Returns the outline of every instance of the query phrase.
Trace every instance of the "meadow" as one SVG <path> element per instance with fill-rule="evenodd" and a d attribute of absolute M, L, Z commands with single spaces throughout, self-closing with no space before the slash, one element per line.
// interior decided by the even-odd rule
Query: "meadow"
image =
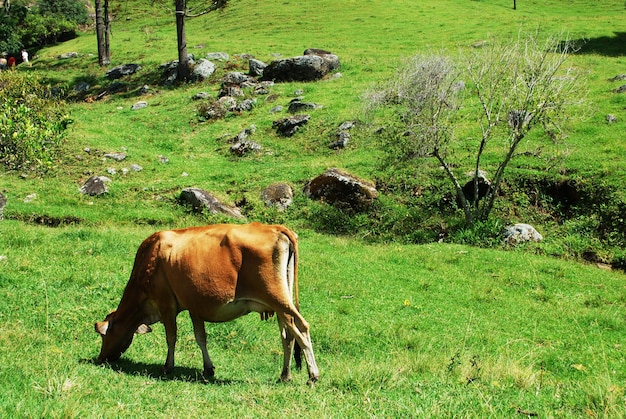
<path fill-rule="evenodd" d="M 618 233 L 600 237 L 596 231 L 606 227 L 603 208 L 623 205 L 625 97 L 611 91 L 620 85 L 607 80 L 626 71 L 623 26 L 625 7 L 623 1 L 519 1 L 515 12 L 509 0 L 453 1 L 237 1 L 224 11 L 188 21 L 188 47 L 197 57 L 216 50 L 230 53 L 232 60 L 220 64 L 214 80 L 171 87 L 156 85 L 159 64 L 176 58 L 174 17 L 163 8 L 134 1 L 115 6 L 111 48 L 112 66 L 129 62 L 141 63 L 143 71 L 125 80 L 129 91 L 96 101 L 70 100 L 72 120 L 61 159 L 46 173 L 0 171 L 0 190 L 8 199 L 0 229 L 0 416 L 5 417 L 363 417 L 626 417 L 626 285 L 624 273 L 605 264 L 624 251 Z M 344 151 L 329 150 L 327 146 L 341 121 L 363 119 L 363 91 L 390 78 L 402 60 L 424 50 L 454 51 L 494 37 L 516 37 L 520 30 L 563 33 L 583 46 L 570 62 L 586 74 L 584 86 L 590 105 L 572 126 L 558 167 L 525 160 L 511 168 L 511 179 L 568 179 L 588 192 L 589 200 L 566 217 L 554 216 L 519 193 L 501 202 L 493 222 L 532 221 L 546 237 L 542 243 L 512 248 L 476 237 L 481 230 L 459 231 L 438 243 L 428 230 L 444 222 L 454 225 L 459 213 L 451 211 L 443 218 L 416 197 L 388 186 L 373 214 L 347 216 L 325 204 L 309 201 L 299 192 L 304 182 L 329 167 L 340 167 L 365 178 L 388 182 L 411 175 L 438 201 L 446 193 L 436 167 L 426 164 L 398 174 L 387 171 L 371 126 L 361 128 Z M 306 372 L 295 373 L 292 383 L 278 383 L 282 354 L 276 321 L 261 322 L 255 314 L 230 323 L 207 325 L 210 352 L 217 369 L 215 382 L 203 381 L 201 359 L 187 314 L 180 314 L 177 365 L 172 375 L 160 374 L 167 350 L 162 326 L 155 325 L 153 333 L 138 337 L 117 364 L 95 364 L 101 342 L 92 325 L 116 307 L 129 275 L 137 245 L 155 230 L 227 221 L 223 216 L 193 213 L 176 202 L 179 191 L 189 185 L 210 190 L 228 203 L 240 203 L 248 221 L 284 223 L 298 232 L 300 245 L 300 297 L 303 315 L 309 322 L 322 379 L 313 387 L 306 386 Z M 198 121 L 193 95 L 201 90 L 217 94 L 221 73 L 246 68 L 236 54 L 251 54 L 262 60 L 301 54 L 308 47 L 330 49 L 342 59 L 341 77 L 312 83 L 281 83 L 271 88 L 276 102 L 260 101 L 252 112 L 209 123 Z M 105 90 L 110 83 L 97 63 L 95 35 L 88 30 L 72 40 L 37 51 L 32 67 L 22 68 L 71 93 L 76 82 L 89 82 L 93 95 Z M 313 113 L 310 125 L 289 140 L 273 134 L 271 106 L 288 103 L 299 89 L 306 99 L 324 105 Z M 109 194 L 97 198 L 81 196 L 77 188 L 92 174 L 106 174 L 106 168 L 122 169 L 133 163 L 143 166 L 142 172 L 113 175 Z M 263 206 L 259 191 L 272 181 L 286 181 L 295 187 L 294 205 L 284 213 Z M 265 147 L 262 154 L 243 158 L 230 157 L 225 137 L 255 124 L 254 139 Z M 129 158 L 120 164 L 85 150 L 125 151 Z M 132 93 L 143 84 L 151 85 L 151 95 L 139 98 Z M 58 60 L 58 54 L 78 51 L 76 60 Z M 139 112 L 129 109 L 139 99 L 150 105 Z M 587 252 L 594 252 L 593 264 L 582 260 Z M 607 113 L 618 117 L 613 125 L 606 122 Z"/>

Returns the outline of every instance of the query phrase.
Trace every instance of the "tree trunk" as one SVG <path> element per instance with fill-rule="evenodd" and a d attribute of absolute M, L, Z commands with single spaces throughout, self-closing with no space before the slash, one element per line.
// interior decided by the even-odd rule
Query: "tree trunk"
<path fill-rule="evenodd" d="M 109 0 L 104 0 L 104 50 L 103 59 L 104 65 L 110 64 L 110 41 L 109 37 L 110 33 L 109 4 Z"/>
<path fill-rule="evenodd" d="M 104 25 L 102 5 L 101 0 L 95 0 L 95 11 L 96 29 L 98 60 L 100 66 L 104 66 L 104 53 L 105 47 L 104 42 Z"/>
<path fill-rule="evenodd" d="M 187 54 L 186 36 L 185 29 L 186 1 L 184 0 L 176 0 L 175 4 L 176 6 L 176 19 L 177 35 L 178 55 L 177 80 L 187 80 L 189 77 L 189 62 Z"/>
<path fill-rule="evenodd" d="M 109 40 L 108 34 L 109 30 L 108 7 L 108 0 L 104 0 L 104 10 L 103 7 L 102 0 L 95 0 L 96 28 L 98 59 L 99 66 L 105 66 L 110 63 Z"/>

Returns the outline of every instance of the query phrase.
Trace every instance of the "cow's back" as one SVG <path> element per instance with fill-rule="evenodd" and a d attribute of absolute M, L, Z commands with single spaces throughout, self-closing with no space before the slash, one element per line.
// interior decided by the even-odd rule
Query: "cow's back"
<path fill-rule="evenodd" d="M 218 313 L 226 305 L 238 300 L 254 299 L 259 301 L 269 295 L 285 294 L 290 290 L 281 283 L 276 284 L 277 275 L 282 271 L 277 265 L 284 264 L 282 256 L 291 244 L 292 233 L 284 227 L 253 223 L 244 225 L 222 224 L 167 231 L 157 232 L 159 238 L 158 265 L 155 282 L 163 285 L 157 287 L 162 294 L 164 288 L 169 288 L 175 298 L 177 311 L 188 310 L 204 313 L 202 317 L 209 321 L 222 321 L 221 317 L 228 315 Z M 154 296 L 159 299 L 165 296 Z"/>

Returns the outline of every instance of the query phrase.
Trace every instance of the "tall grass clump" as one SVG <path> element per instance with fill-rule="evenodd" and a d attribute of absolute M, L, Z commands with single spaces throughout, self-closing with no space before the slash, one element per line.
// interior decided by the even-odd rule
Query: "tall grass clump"
<path fill-rule="evenodd" d="M 29 170 L 44 171 L 53 166 L 58 157 L 57 153 L 63 140 L 66 128 L 71 121 L 67 108 L 62 100 L 54 98 L 49 90 L 41 83 L 37 77 L 26 73 L 10 71 L 0 72 L 0 163 L 10 170 Z"/>

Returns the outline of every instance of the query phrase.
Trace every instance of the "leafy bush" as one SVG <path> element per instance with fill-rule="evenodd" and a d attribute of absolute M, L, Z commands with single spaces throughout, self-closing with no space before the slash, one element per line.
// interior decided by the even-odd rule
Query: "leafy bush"
<path fill-rule="evenodd" d="M 17 30 L 18 25 L 22 23 L 28 14 L 28 9 L 21 1 L 17 1 L 11 3 L 10 13 L 5 10 L 7 9 L 0 9 L 0 51 L 14 52 L 18 51 L 23 47 L 20 36 Z"/>
<path fill-rule="evenodd" d="M 41 46 L 57 42 L 57 41 L 75 36 L 77 24 L 56 15 L 43 14 L 33 13 L 29 13 L 20 27 L 21 42 L 26 46 Z"/>
<path fill-rule="evenodd" d="M 87 23 L 89 19 L 87 8 L 83 2 L 75 0 L 38 0 L 37 3 L 41 15 L 53 16 L 81 25 L 83 25 Z"/>
<path fill-rule="evenodd" d="M 0 72 L 0 163 L 10 170 L 27 169 L 44 170 L 52 165 L 55 159 L 66 128 L 70 120 L 64 102 L 51 98 L 47 89 L 32 75 L 9 71 Z"/>

